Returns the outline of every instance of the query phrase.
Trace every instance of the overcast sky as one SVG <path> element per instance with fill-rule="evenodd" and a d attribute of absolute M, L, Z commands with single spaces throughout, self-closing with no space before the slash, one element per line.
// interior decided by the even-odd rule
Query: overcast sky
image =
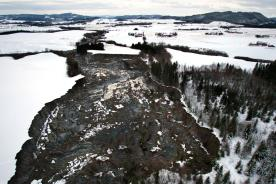
<path fill-rule="evenodd" d="M 69 12 L 88 15 L 109 15 L 144 14 L 178 15 L 189 15 L 214 11 L 255 11 L 260 12 L 269 17 L 276 17 L 276 0 L 46 0 L 0 0 L 0 14 L 36 13 L 40 13 L 44 14 L 51 13 L 62 13 Z"/>

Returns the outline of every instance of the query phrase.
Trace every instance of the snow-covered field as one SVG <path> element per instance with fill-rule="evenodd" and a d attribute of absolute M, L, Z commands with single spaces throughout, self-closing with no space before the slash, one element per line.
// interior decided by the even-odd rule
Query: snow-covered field
<path fill-rule="evenodd" d="M 199 68 L 203 66 L 215 65 L 218 63 L 225 64 L 229 64 L 234 65 L 237 67 L 239 67 L 244 70 L 251 71 L 253 70 L 256 64 L 257 63 L 252 62 L 248 62 L 243 60 L 225 57 L 217 56 L 209 56 L 191 53 L 178 51 L 178 50 L 171 49 L 167 49 L 167 51 L 171 54 L 172 58 L 172 62 L 177 62 L 181 65 L 189 67 L 193 66 L 195 67 L 199 67 Z"/>
<path fill-rule="evenodd" d="M 0 95 L 0 113 L 1 111 L 0 122 L 1 126 L 0 133 L 0 143 L 1 147 L 0 158 L 0 183 L 6 183 L 10 177 L 15 173 L 15 157 L 18 151 L 20 151 L 22 144 L 29 138 L 28 134 L 28 130 L 34 117 L 37 113 L 44 105 L 44 104 L 53 100 L 65 94 L 75 83 L 75 81 L 82 76 L 79 76 L 72 78 L 67 77 L 66 70 L 66 58 L 60 57 L 51 53 L 46 53 L 26 57 L 18 60 L 14 60 L 9 57 L 0 57 L 0 82 L 1 86 Z"/>
<path fill-rule="evenodd" d="M 173 20 L 167 20 L 167 22 L 158 23 L 154 20 L 152 26 L 122 26 L 107 28 L 110 32 L 106 34 L 107 40 L 113 40 L 117 42 L 117 43 L 126 44 L 130 46 L 132 43 L 143 42 L 141 37 L 128 36 L 129 32 L 134 33 L 132 32 L 144 33 L 146 37 L 148 42 L 160 43 L 164 43 L 173 45 L 177 45 L 188 46 L 194 48 L 204 48 L 227 52 L 230 57 L 239 56 L 243 56 L 260 59 L 275 60 L 276 58 L 276 48 L 258 47 L 250 47 L 248 43 L 260 41 L 267 42 L 276 46 L 276 33 L 275 29 L 267 29 L 245 28 L 239 27 L 230 30 L 243 33 L 242 34 L 232 33 L 227 33 L 225 29 L 220 28 L 220 26 L 227 25 L 229 23 L 215 22 L 208 24 L 193 24 L 179 25 L 173 24 Z M 178 32 L 178 36 L 169 38 L 158 37 L 154 34 L 159 32 L 164 33 Z M 204 35 L 210 32 L 221 32 L 225 35 L 220 36 L 214 35 Z M 266 34 L 270 36 L 269 38 L 256 38 L 255 35 L 257 34 L 261 35 Z M 197 29 L 207 29 L 209 30 L 178 30 L 181 29 Z M 138 28 L 138 31 L 133 29 Z"/>
<path fill-rule="evenodd" d="M 58 31 L 63 30 L 57 26 L 46 26 L 44 27 L 32 26 L 21 24 L 0 24 L 0 34 L 1 32 L 16 31 L 34 31 L 38 32 L 53 31 Z"/>
<path fill-rule="evenodd" d="M 70 50 L 75 48 L 75 43 L 80 40 L 87 31 L 63 31 L 65 32 L 47 33 L 19 33 L 8 35 L 1 35 L 0 38 L 0 42 L 2 46 L 0 48 L 0 54 L 15 53 L 33 52 L 44 51 L 48 49 L 57 50 Z"/>
<path fill-rule="evenodd" d="M 105 51 L 104 49 L 104 51 L 96 50 L 92 50 L 88 51 L 89 53 L 96 54 L 119 54 L 134 55 L 138 55 L 140 52 L 140 50 L 134 49 L 132 49 L 128 47 L 123 47 L 110 44 L 104 44 Z"/>

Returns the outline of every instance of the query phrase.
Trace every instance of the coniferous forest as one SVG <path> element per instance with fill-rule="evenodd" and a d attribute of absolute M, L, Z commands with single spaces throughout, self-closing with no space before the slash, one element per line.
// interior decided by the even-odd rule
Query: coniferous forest
<path fill-rule="evenodd" d="M 198 68 L 181 66 L 177 63 L 166 62 L 157 59 L 151 63 L 151 72 L 156 79 L 160 80 L 166 85 L 172 85 L 180 88 L 183 93 L 187 105 L 198 118 L 198 123 L 203 126 L 212 129 L 216 135 L 220 138 L 221 142 L 220 156 L 212 172 L 215 176 L 215 183 L 231 183 L 230 176 L 231 178 L 230 169 L 242 177 L 247 178 L 246 183 L 251 183 L 253 176 L 259 176 L 259 179 L 255 182 L 259 184 L 264 183 L 274 183 L 276 163 L 276 149 L 274 143 L 276 139 L 275 131 L 269 132 L 267 128 L 273 125 L 276 120 L 276 115 L 274 111 L 276 107 L 276 62 L 265 64 L 257 63 L 253 71 L 245 71 L 228 64 L 225 65 L 219 64 L 207 67 Z M 197 183 L 210 183 L 209 176 L 197 175 L 189 178 Z M 225 164 L 225 160 L 233 164 L 229 166 Z"/>

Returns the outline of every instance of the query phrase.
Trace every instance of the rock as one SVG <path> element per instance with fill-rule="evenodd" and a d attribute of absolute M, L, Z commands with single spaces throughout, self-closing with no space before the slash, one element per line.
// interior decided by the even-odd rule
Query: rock
<path fill-rule="evenodd" d="M 34 180 L 42 180 L 42 183 L 51 183 L 61 180 L 71 183 L 116 183 L 146 181 L 151 181 L 148 178 L 155 173 L 166 173 L 166 176 L 159 176 L 162 182 L 169 176 L 178 176 L 174 180 L 179 180 L 180 176 L 187 174 L 206 173 L 211 171 L 213 161 L 218 157 L 219 142 L 209 129 L 200 127 L 192 116 L 186 112 L 180 100 L 181 95 L 178 89 L 169 86 L 165 86 L 158 82 L 151 79 L 148 67 L 138 56 L 116 55 L 92 55 L 88 54 L 84 56 L 75 55 L 73 61 L 77 61 L 79 70 L 86 77 L 78 81 L 74 87 L 64 96 L 47 104 L 35 117 L 29 131 L 31 139 L 26 142 L 17 156 L 17 164 L 16 173 L 8 183 L 30 183 Z M 99 71 L 106 75 L 96 75 Z M 43 131 L 46 125 L 48 131 Z M 156 103 L 156 99 L 160 99 L 160 102 Z M 185 143 L 185 150 L 182 148 Z M 159 147 L 154 151 L 150 150 Z M 120 108 L 115 107 L 120 104 Z M 46 123 L 46 119 L 51 120 Z M 160 103 L 165 101 L 169 103 Z M 34 153 L 37 157 L 33 157 Z"/>

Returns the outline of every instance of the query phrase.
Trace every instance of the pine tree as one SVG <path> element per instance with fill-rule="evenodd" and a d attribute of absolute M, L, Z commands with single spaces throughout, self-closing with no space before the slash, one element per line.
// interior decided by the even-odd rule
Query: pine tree
<path fill-rule="evenodd" d="M 248 177 L 249 176 L 253 175 L 254 171 L 255 173 L 256 167 L 256 161 L 254 159 L 250 159 L 252 160 L 247 164 L 247 169 L 245 173 Z"/>
<path fill-rule="evenodd" d="M 221 120 L 221 124 L 220 122 L 218 129 L 219 127 L 221 137 L 226 138 L 226 128 L 227 126 L 229 121 L 229 117 L 226 115 L 224 115 Z"/>
<path fill-rule="evenodd" d="M 212 129 L 214 125 L 216 120 L 215 119 L 215 110 L 213 109 L 209 118 L 208 126 L 209 125 Z"/>
<path fill-rule="evenodd" d="M 210 184 L 210 178 L 208 176 L 204 182 L 204 184 Z"/>
<path fill-rule="evenodd" d="M 184 92 L 188 81 L 188 77 L 186 73 L 182 72 L 182 80 L 180 84 L 180 89 L 181 87 L 182 92 Z"/>
<path fill-rule="evenodd" d="M 218 114 L 214 127 L 219 129 L 221 122 L 220 118 L 220 114 Z"/>
<path fill-rule="evenodd" d="M 258 161 L 262 160 L 266 158 L 268 153 L 267 151 L 267 147 L 264 141 L 262 141 L 260 145 L 254 154 L 253 157 L 255 159 Z"/>
<path fill-rule="evenodd" d="M 203 184 L 203 179 L 201 175 L 200 176 L 196 178 L 196 184 Z"/>
<path fill-rule="evenodd" d="M 223 175 L 223 167 L 221 166 L 217 172 L 215 179 L 215 180 L 214 184 L 221 184 Z"/>
<path fill-rule="evenodd" d="M 231 155 L 230 154 L 230 149 L 229 144 L 230 143 L 226 142 L 225 147 L 225 151 L 227 156 Z"/>
<path fill-rule="evenodd" d="M 243 133 L 243 138 L 247 140 L 249 139 L 249 136 L 251 136 L 251 132 L 252 128 L 251 129 L 251 124 L 248 124 L 244 130 Z"/>
<path fill-rule="evenodd" d="M 230 173 L 228 170 L 228 172 L 224 174 L 222 181 L 223 184 L 229 184 L 230 182 Z"/>
<path fill-rule="evenodd" d="M 250 136 L 243 148 L 241 155 L 243 157 L 244 157 L 248 156 L 251 152 L 254 144 L 254 140 L 253 140 L 252 136 Z"/>
<path fill-rule="evenodd" d="M 208 87 L 205 91 L 205 97 L 204 101 L 205 107 L 204 111 L 207 112 L 210 110 L 210 100 Z"/>
<path fill-rule="evenodd" d="M 243 183 L 246 184 L 250 184 L 250 179 L 249 178 Z"/>
<path fill-rule="evenodd" d="M 240 153 L 241 149 L 241 143 L 238 141 L 235 147 L 235 153 L 238 154 Z"/>
<path fill-rule="evenodd" d="M 257 121 L 255 121 L 253 126 L 252 129 L 252 133 L 257 133 L 257 131 L 258 119 L 255 120 Z"/>
<path fill-rule="evenodd" d="M 235 114 L 233 118 L 231 120 L 228 127 L 228 134 L 233 137 L 236 135 L 237 129 L 237 122 L 238 124 L 237 119 L 237 115 Z"/>
<path fill-rule="evenodd" d="M 235 167 L 235 168 L 240 175 L 242 172 L 243 167 L 241 161 L 242 160 L 240 160 Z"/>
<path fill-rule="evenodd" d="M 247 116 L 246 121 L 250 121 L 253 117 L 253 111 L 251 107 L 250 106 L 247 114 Z"/>

